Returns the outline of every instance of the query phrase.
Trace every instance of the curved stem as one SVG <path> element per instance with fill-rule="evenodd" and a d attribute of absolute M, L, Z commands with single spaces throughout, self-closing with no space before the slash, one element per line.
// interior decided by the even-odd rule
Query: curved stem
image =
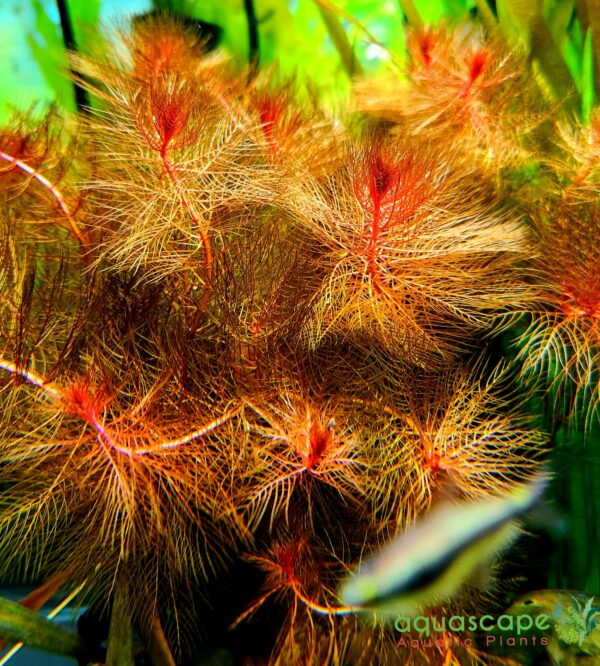
<path fill-rule="evenodd" d="M 158 452 L 164 450 L 172 449 L 188 443 L 196 439 L 200 438 L 216 429 L 234 417 L 241 412 L 242 406 L 240 405 L 226 412 L 221 416 L 202 427 L 180 438 L 161 443 L 144 449 L 127 450 L 137 455 L 141 455 Z"/>
<path fill-rule="evenodd" d="M 33 371 L 20 368 L 12 362 L 2 358 L 0 358 L 0 368 L 10 373 L 20 377 L 29 383 L 41 389 L 51 398 L 56 401 L 60 400 L 62 396 L 60 390 L 49 384 L 44 377 Z"/>
<path fill-rule="evenodd" d="M 31 176 L 50 192 L 57 202 L 61 210 L 67 219 L 68 223 L 73 234 L 78 241 L 83 252 L 84 261 L 89 244 L 89 240 L 86 233 L 80 229 L 76 222 L 74 217 L 75 213 L 67 203 L 65 197 L 59 189 L 37 170 L 25 162 L 0 150 L 0 158 L 12 164 Z"/>
<path fill-rule="evenodd" d="M 359 607 L 345 606 L 332 607 L 319 604 L 306 597 L 300 590 L 295 582 L 290 580 L 290 585 L 296 597 L 310 609 L 320 614 L 329 616 L 340 615 L 345 615 L 360 612 L 365 610 Z"/>
<path fill-rule="evenodd" d="M 79 417 L 95 430 L 97 440 L 107 452 L 112 449 L 118 453 L 131 457 L 133 456 L 146 455 L 176 448 L 189 443 L 206 435 L 233 418 L 242 411 L 243 406 L 239 405 L 227 411 L 219 417 L 208 423 L 179 438 L 162 442 L 143 448 L 132 448 L 121 444 L 105 425 L 91 406 L 87 409 L 84 415 L 80 413 Z M 47 396 L 53 400 L 61 410 L 69 413 L 73 413 L 64 407 L 68 404 L 68 400 L 63 389 L 47 383 L 44 377 L 32 371 L 28 371 L 17 367 L 13 362 L 0 358 L 0 368 L 10 373 L 21 377 L 29 383 L 45 392 Z"/>

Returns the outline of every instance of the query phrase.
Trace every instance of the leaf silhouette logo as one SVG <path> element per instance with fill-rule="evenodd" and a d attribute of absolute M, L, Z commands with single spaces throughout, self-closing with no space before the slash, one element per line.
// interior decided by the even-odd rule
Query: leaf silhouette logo
<path fill-rule="evenodd" d="M 600 616 L 600 608 L 593 605 L 594 597 L 589 598 L 584 605 L 583 603 L 568 591 L 567 594 L 573 606 L 566 608 L 566 615 L 562 618 L 562 622 L 556 624 L 556 630 L 558 638 L 565 643 L 569 645 L 577 644 L 580 648 L 588 636 L 597 627 Z"/>

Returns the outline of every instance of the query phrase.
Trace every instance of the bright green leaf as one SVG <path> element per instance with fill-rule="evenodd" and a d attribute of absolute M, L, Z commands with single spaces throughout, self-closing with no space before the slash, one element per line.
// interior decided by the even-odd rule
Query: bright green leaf
<path fill-rule="evenodd" d="M 35 34 L 30 34 L 27 39 L 32 53 L 40 68 L 49 86 L 53 90 L 60 105 L 70 111 L 75 110 L 73 87 L 68 75 L 68 70 L 66 54 L 60 26 L 54 23 L 49 17 L 44 6 L 40 0 L 33 0 L 33 7 L 36 15 Z"/>
<path fill-rule="evenodd" d="M 589 123 L 595 102 L 594 73 L 594 54 L 591 30 L 588 29 L 586 34 L 585 43 L 583 51 L 581 79 L 581 104 L 582 118 L 584 123 Z"/>
<path fill-rule="evenodd" d="M 37 613 L 28 609 L 16 602 L 0 598 L 0 638 L 9 643 L 23 642 L 27 646 L 49 652 L 77 658 L 88 661 L 103 661 L 103 651 L 86 645 L 79 636 L 44 618 Z"/>

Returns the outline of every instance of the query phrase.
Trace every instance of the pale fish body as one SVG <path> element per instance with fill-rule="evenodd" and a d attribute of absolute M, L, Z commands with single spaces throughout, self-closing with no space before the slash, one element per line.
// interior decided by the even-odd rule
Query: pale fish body
<path fill-rule="evenodd" d="M 547 474 L 539 474 L 528 483 L 518 486 L 508 495 L 459 503 L 444 502 L 434 507 L 404 534 L 387 545 L 363 564 L 357 572 L 344 581 L 339 594 L 343 603 L 359 610 L 368 610 L 387 615 L 417 616 L 423 609 L 451 599 L 459 593 L 466 582 L 491 563 L 498 554 L 515 540 L 519 534 L 518 518 L 540 499 L 548 479 Z"/>
<path fill-rule="evenodd" d="M 534 617 L 540 614 L 548 615 L 551 628 L 547 634 L 549 641 L 547 649 L 553 664 L 557 666 L 594 665 L 600 664 L 600 597 L 573 590 L 556 590 L 549 589 L 529 592 L 519 597 L 507 610 L 508 614 L 521 615 L 528 614 Z"/>

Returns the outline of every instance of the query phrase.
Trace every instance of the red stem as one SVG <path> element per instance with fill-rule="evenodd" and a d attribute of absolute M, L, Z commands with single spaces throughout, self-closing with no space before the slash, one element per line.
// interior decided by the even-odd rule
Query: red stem
<path fill-rule="evenodd" d="M 368 272 L 372 285 L 376 292 L 381 293 L 381 287 L 379 283 L 379 270 L 377 264 L 377 249 L 376 245 L 381 228 L 381 219 L 380 202 L 378 198 L 375 198 L 372 224 L 371 231 L 371 235 L 369 240 L 367 252 Z"/>
<path fill-rule="evenodd" d="M 113 462 L 110 450 L 129 456 L 141 456 L 174 449 L 201 438 L 229 421 L 242 411 L 242 405 L 238 405 L 224 412 L 220 416 L 192 431 L 178 438 L 161 442 L 142 448 L 133 448 L 120 444 L 118 440 L 106 426 L 91 401 L 86 405 L 84 410 L 74 410 L 69 407 L 70 400 L 64 389 L 55 384 L 48 383 L 40 374 L 19 368 L 12 362 L 0 357 L 0 369 L 20 377 L 32 385 L 42 390 L 63 412 L 76 415 L 92 427 L 96 434 L 96 438 L 108 455 L 109 459 Z"/>
<path fill-rule="evenodd" d="M 168 157 L 167 150 L 169 141 L 167 140 L 163 144 L 160 150 L 160 155 L 166 172 L 178 193 L 181 203 L 198 229 L 201 241 L 205 254 L 205 267 L 207 279 L 202 299 L 192 320 L 190 328 L 193 333 L 198 326 L 200 318 L 204 312 L 208 301 L 209 293 L 209 285 L 211 281 L 213 272 L 212 271 L 213 257 L 209 237 L 203 225 L 203 220 L 194 210 L 188 199 L 176 169 Z"/>
<path fill-rule="evenodd" d="M 12 164 L 35 179 L 52 194 L 68 221 L 68 223 L 73 234 L 78 241 L 82 250 L 82 256 L 85 263 L 88 264 L 86 252 L 89 246 L 89 239 L 86 233 L 80 229 L 75 220 L 74 213 L 68 205 L 64 196 L 59 189 L 37 170 L 23 161 L 0 150 L 0 158 Z"/>

